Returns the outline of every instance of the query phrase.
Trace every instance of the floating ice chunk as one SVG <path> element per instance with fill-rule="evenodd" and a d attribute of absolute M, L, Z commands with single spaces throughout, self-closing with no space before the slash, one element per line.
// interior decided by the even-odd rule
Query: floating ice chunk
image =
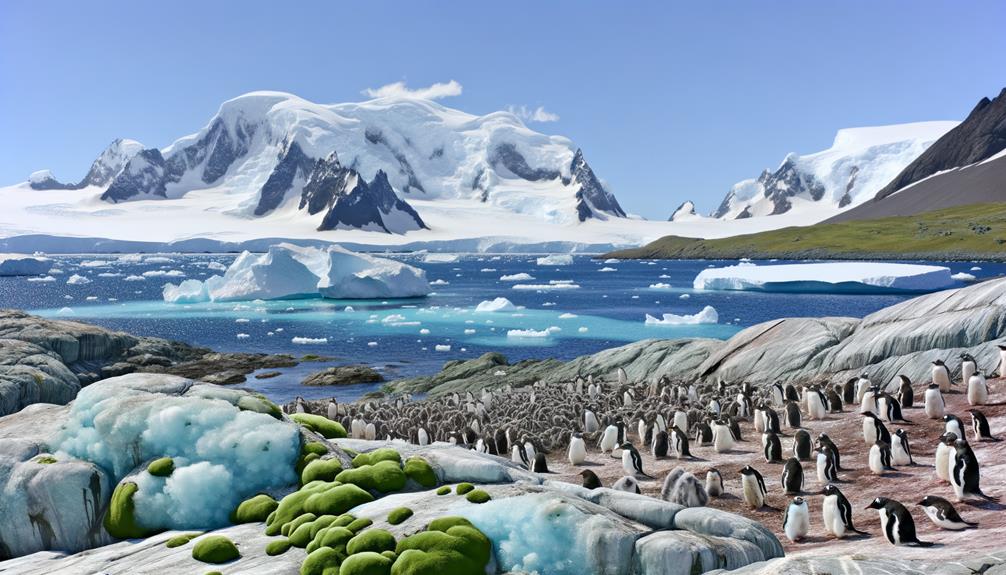
<path fill-rule="evenodd" d="M 672 287 L 670 284 L 664 283 L 657 283 L 653 284 L 650 284 L 649 287 L 651 289 L 669 289 Z"/>
<path fill-rule="evenodd" d="M 617 272 L 617 268 L 608 267 L 604 267 L 597 270 L 600 272 Z"/>
<path fill-rule="evenodd" d="M 979 266 L 974 266 L 970 268 L 970 271 L 980 271 L 983 269 Z"/>
<path fill-rule="evenodd" d="M 0 276 L 23 276 L 44 275 L 49 273 L 54 264 L 49 258 L 23 254 L 0 254 Z"/>
<path fill-rule="evenodd" d="M 75 315 L 75 311 L 71 308 L 69 307 L 63 307 L 57 312 L 56 316 L 70 316 Z"/>
<path fill-rule="evenodd" d="M 39 277 L 30 277 L 26 280 L 29 282 L 37 282 L 46 283 L 55 282 L 56 278 L 50 275 Z"/>
<path fill-rule="evenodd" d="M 647 314 L 645 320 L 645 324 L 650 325 L 680 325 L 703 324 L 713 324 L 718 323 L 718 314 L 716 309 L 711 306 L 705 306 L 700 312 L 690 315 L 663 314 L 662 320 Z"/>
<path fill-rule="evenodd" d="M 609 258 L 605 260 L 602 262 L 605 264 L 616 264 L 621 262 L 621 260 L 613 258 Z"/>
<path fill-rule="evenodd" d="M 570 313 L 566 312 L 568 313 L 564 313 L 559 316 L 559 319 L 572 319 L 578 317 L 576 314 Z"/>
<path fill-rule="evenodd" d="M 561 331 L 561 328 L 553 326 L 544 330 L 522 329 L 512 329 L 507 331 L 507 337 L 522 338 L 546 338 Z"/>
<path fill-rule="evenodd" d="M 79 263 L 79 267 L 86 268 L 99 268 L 111 266 L 112 262 L 107 260 L 86 260 Z"/>
<path fill-rule="evenodd" d="M 536 278 L 527 273 L 516 273 L 518 274 L 504 275 L 500 277 L 500 281 L 532 281 Z"/>
<path fill-rule="evenodd" d="M 685 300 L 690 299 L 690 294 L 686 293 L 679 295 L 679 299 Z"/>
<path fill-rule="evenodd" d="M 236 337 L 238 338 L 236 339 L 247 339 L 251 337 L 249 334 L 245 333 L 238 333 Z"/>
<path fill-rule="evenodd" d="M 211 261 L 205 266 L 209 269 L 217 271 L 227 271 L 227 266 L 219 262 Z"/>
<path fill-rule="evenodd" d="M 404 322 L 406 319 L 404 315 L 398 314 L 392 314 L 383 318 L 381 321 L 386 324 Z"/>
<path fill-rule="evenodd" d="M 171 258 L 163 256 L 147 256 L 143 261 L 143 263 L 150 264 L 168 264 L 176 262 Z"/>
<path fill-rule="evenodd" d="M 501 312 L 516 311 L 517 308 L 511 301 L 504 297 L 498 297 L 490 301 L 489 300 L 483 301 L 476 306 L 475 311 L 478 312 Z"/>
<path fill-rule="evenodd" d="M 919 292 L 934 291 L 955 285 L 949 268 L 940 266 L 888 263 L 854 262 L 840 262 L 757 266 L 750 264 L 702 270 L 693 282 L 694 289 L 725 290 L 748 290 L 778 292 L 847 293 Z"/>
<path fill-rule="evenodd" d="M 459 256 L 457 254 L 437 253 L 429 253 L 424 256 L 423 262 L 428 263 L 453 263 L 457 261 Z"/>
<path fill-rule="evenodd" d="M 152 270 L 143 272 L 143 276 L 148 278 L 153 277 L 184 277 L 185 273 L 180 270 Z"/>
<path fill-rule="evenodd" d="M 542 266 L 559 266 L 572 265 L 573 259 L 571 255 L 567 254 L 554 254 L 538 258 L 536 260 L 537 265 Z"/>
<path fill-rule="evenodd" d="M 328 343 L 328 338 L 319 338 L 299 337 L 300 336 L 291 338 L 291 343 L 301 345 L 319 345 Z M 283 328 L 278 328 L 275 332 L 281 332 Z"/>
<path fill-rule="evenodd" d="M 318 291 L 323 297 L 341 299 L 406 298 L 426 296 L 431 290 L 424 271 L 420 269 L 391 259 L 374 257 L 366 254 L 358 254 L 337 246 L 330 246 L 327 252 L 316 251 L 326 255 L 327 272 L 321 274 L 321 281 L 318 285 Z"/>
<path fill-rule="evenodd" d="M 970 273 L 960 272 L 961 273 L 956 273 L 951 276 L 951 278 L 957 281 L 972 282 L 977 280 L 976 276 Z"/>
<path fill-rule="evenodd" d="M 472 335 L 476 333 L 476 330 L 474 329 L 469 328 L 464 330 L 464 334 L 467 335 Z"/>
<path fill-rule="evenodd" d="M 481 272 L 486 273 L 496 272 L 497 271 L 496 268 L 483 268 L 479 271 Z"/>
<path fill-rule="evenodd" d="M 435 351 L 440 352 L 447 352 L 451 351 L 451 345 L 447 345 L 437 344 L 439 345 L 435 345 Z"/>
<path fill-rule="evenodd" d="M 667 274 L 661 274 L 661 275 L 657 277 L 660 279 L 669 279 L 671 276 Z"/>
<path fill-rule="evenodd" d="M 103 272 L 96 275 L 99 277 L 106 278 L 110 278 L 121 277 L 122 275 L 121 273 L 113 272 Z"/>
<path fill-rule="evenodd" d="M 209 300 L 206 283 L 193 279 L 183 281 L 178 285 L 169 283 L 164 286 L 162 290 L 162 296 L 165 302 L 181 304 L 187 304 L 203 302 Z M 134 281 L 127 278 L 126 281 Z"/>
<path fill-rule="evenodd" d="M 534 291 L 564 290 L 571 289 L 580 289 L 579 285 L 574 283 L 570 280 L 555 281 L 554 280 L 549 282 L 549 284 L 516 284 L 511 288 L 515 290 Z"/>
<path fill-rule="evenodd" d="M 76 274 L 74 274 L 65 282 L 69 285 L 82 285 L 91 283 L 91 280 L 89 278 Z"/>
<path fill-rule="evenodd" d="M 371 341 L 367 343 L 368 347 L 375 347 L 379 344 L 375 341 Z"/>
<path fill-rule="evenodd" d="M 138 275 L 129 275 L 123 279 L 123 281 L 130 282 L 144 281 L 147 279 L 142 276 Z"/>
<path fill-rule="evenodd" d="M 353 312 L 356 310 L 351 306 L 346 306 L 343 311 L 349 313 L 349 312 Z"/>
<path fill-rule="evenodd" d="M 422 328 L 419 333 L 422 335 L 428 335 L 431 333 L 429 329 L 425 328 Z"/>
<path fill-rule="evenodd" d="M 438 286 L 449 285 L 450 282 L 447 281 L 442 279 L 438 279 L 431 282 L 429 282 L 431 286 Z"/>
<path fill-rule="evenodd" d="M 578 328 L 578 332 L 581 333 L 586 333 L 589 331 L 587 327 L 583 326 L 582 326 Z"/>

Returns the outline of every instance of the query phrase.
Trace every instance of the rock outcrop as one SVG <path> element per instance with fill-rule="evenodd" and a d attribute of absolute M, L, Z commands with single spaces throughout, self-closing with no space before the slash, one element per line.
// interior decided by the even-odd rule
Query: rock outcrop
<path fill-rule="evenodd" d="M 900 559 L 893 557 L 872 557 L 860 555 L 827 556 L 823 557 L 807 556 L 779 558 L 765 562 L 753 563 L 739 569 L 711 571 L 709 575 L 792 575 L 803 575 L 809 573 L 855 573 L 861 575 L 912 575 L 916 574 L 939 575 L 973 575 L 977 574 L 1000 575 L 1006 572 L 1006 549 L 999 552 L 987 554 L 977 554 L 967 559 L 947 560 L 934 553 L 931 559 L 924 560 L 912 559 Z"/>

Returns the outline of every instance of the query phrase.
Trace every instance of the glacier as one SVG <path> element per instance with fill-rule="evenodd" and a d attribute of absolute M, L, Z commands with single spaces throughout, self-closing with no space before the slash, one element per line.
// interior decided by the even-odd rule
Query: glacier
<path fill-rule="evenodd" d="M 695 290 L 741 290 L 798 293 L 898 293 L 929 292 L 956 286 L 960 283 L 952 278 L 950 269 L 942 266 L 890 263 L 864 262 L 840 262 L 771 265 L 763 266 L 742 262 L 741 264 L 719 268 L 708 268 L 701 271 L 692 282 Z"/>
<path fill-rule="evenodd" d="M 48 274 L 54 264 L 50 259 L 45 257 L 22 254 L 0 254 L 0 276 L 38 276 Z"/>

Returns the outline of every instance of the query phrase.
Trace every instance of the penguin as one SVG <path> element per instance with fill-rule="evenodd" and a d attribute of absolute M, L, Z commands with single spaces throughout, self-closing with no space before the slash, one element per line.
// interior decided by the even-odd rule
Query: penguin
<path fill-rule="evenodd" d="M 800 400 L 799 394 L 795 386 L 791 384 L 787 384 L 784 389 L 784 401 L 792 401 L 799 402 Z"/>
<path fill-rule="evenodd" d="M 956 415 L 950 414 L 945 414 L 943 418 L 945 422 L 945 432 L 955 434 L 960 439 L 965 437 L 963 432 L 964 428 L 963 422 Z"/>
<path fill-rule="evenodd" d="M 781 478 L 781 483 L 786 494 L 798 494 L 803 491 L 804 481 L 804 475 L 802 466 L 799 460 L 795 458 L 791 458 L 786 461 Z"/>
<path fill-rule="evenodd" d="M 1006 377 L 1006 345 L 997 345 L 999 350 L 1000 360 L 998 369 L 998 373 L 999 377 Z"/>
<path fill-rule="evenodd" d="M 514 444 L 511 450 L 511 458 L 512 462 L 522 466 L 526 469 L 530 469 L 530 462 L 528 458 L 527 452 L 524 446 L 520 444 Z"/>
<path fill-rule="evenodd" d="M 625 442 L 620 447 L 622 451 L 622 466 L 624 471 L 630 476 L 641 476 L 651 480 L 652 478 L 643 471 L 642 459 L 639 453 L 631 443 Z"/>
<path fill-rule="evenodd" d="M 424 428 L 420 427 L 417 432 L 417 441 L 418 445 L 423 446 L 429 445 L 430 441 L 428 433 Z"/>
<path fill-rule="evenodd" d="M 805 430 L 801 429 L 794 434 L 793 451 L 793 455 L 800 460 L 807 460 L 811 459 L 813 449 L 811 435 Z"/>
<path fill-rule="evenodd" d="M 584 488 L 591 489 L 601 488 L 603 486 L 597 475 L 592 471 L 588 469 L 580 471 L 579 475 L 583 478 L 582 485 Z"/>
<path fill-rule="evenodd" d="M 672 451 L 678 459 L 687 457 L 690 458 L 691 456 L 689 449 L 689 442 L 687 434 L 675 424 L 671 428 L 673 435 L 671 439 L 671 445 Z"/>
<path fill-rule="evenodd" d="M 663 431 L 659 431 L 653 436 L 653 440 L 651 446 L 651 453 L 656 459 L 667 457 L 669 450 L 669 440 L 667 432 Z"/>
<path fill-rule="evenodd" d="M 786 536 L 790 541 L 795 543 L 804 539 L 808 533 L 810 524 L 809 515 L 809 511 L 807 503 L 802 497 L 795 497 L 790 503 L 783 515 L 783 530 Z"/>
<path fill-rule="evenodd" d="M 831 388 L 826 391 L 826 396 L 830 413 L 834 414 L 843 412 L 843 402 L 841 397 L 835 389 Z"/>
<path fill-rule="evenodd" d="M 671 471 L 666 477 L 661 490 L 661 499 L 687 507 L 701 507 L 707 505 L 709 496 L 704 487 L 693 474 L 679 467 Z"/>
<path fill-rule="evenodd" d="M 856 402 L 857 394 L 857 386 L 859 378 L 855 377 L 848 380 L 842 385 L 842 394 L 843 400 L 847 405 Z"/>
<path fill-rule="evenodd" d="M 631 493 L 640 494 L 641 491 L 637 481 L 633 477 L 625 476 L 615 482 L 612 486 L 613 490 Z"/>
<path fill-rule="evenodd" d="M 1001 440 L 991 435 L 990 426 L 984 414 L 979 409 L 969 409 L 968 412 L 972 417 L 972 426 L 977 441 L 993 441 L 997 442 Z"/>
<path fill-rule="evenodd" d="M 789 429 L 799 429 L 801 426 L 801 415 L 798 402 L 790 400 L 788 400 L 785 407 L 786 419 L 786 424 Z"/>
<path fill-rule="evenodd" d="M 509 442 L 507 433 L 501 429 L 497 429 L 494 434 L 494 443 L 499 454 L 504 455 L 509 452 Z"/>
<path fill-rule="evenodd" d="M 754 468 L 749 465 L 741 469 L 743 498 L 746 504 L 752 509 L 758 509 L 765 505 L 767 490 L 762 475 Z"/>
<path fill-rule="evenodd" d="M 806 390 L 808 419 L 815 420 L 819 420 L 823 419 L 827 411 L 827 401 L 824 395 L 818 387 L 814 386 Z"/>
<path fill-rule="evenodd" d="M 371 422 L 366 425 L 364 429 L 364 438 L 371 441 L 375 440 L 377 436 L 377 429 L 374 423 Z"/>
<path fill-rule="evenodd" d="M 650 443 L 650 438 L 651 434 L 650 427 L 643 418 L 640 418 L 637 427 L 637 433 L 639 441 L 640 446 L 644 447 Z"/>
<path fill-rule="evenodd" d="M 889 542 L 894 545 L 902 545 L 913 544 L 923 547 L 930 547 L 934 543 L 921 541 L 917 538 L 914 519 L 902 503 L 884 497 L 877 497 L 865 509 L 876 509 L 880 518 L 882 531 Z"/>
<path fill-rule="evenodd" d="M 877 391 L 875 388 L 871 388 L 864 393 L 860 401 L 860 413 L 871 413 L 876 414 L 879 412 L 877 404 Z"/>
<path fill-rule="evenodd" d="M 950 481 L 958 501 L 962 501 L 968 496 L 981 498 L 987 500 L 993 500 L 997 499 L 983 493 L 980 487 L 980 473 L 979 464 L 975 455 L 969 444 L 964 439 L 959 439 L 954 443 L 955 453 L 951 453 L 952 461 Z"/>
<path fill-rule="evenodd" d="M 688 423 L 688 415 L 686 411 L 676 410 L 673 416 L 672 427 L 677 426 L 681 430 L 687 434 L 689 428 Z"/>
<path fill-rule="evenodd" d="M 334 421 L 338 419 L 338 403 L 333 399 L 329 401 L 327 408 L 327 418 Z"/>
<path fill-rule="evenodd" d="M 863 434 L 865 443 L 871 445 L 879 441 L 889 444 L 891 440 L 890 434 L 883 422 L 875 414 L 868 412 L 864 412 L 863 425 Z"/>
<path fill-rule="evenodd" d="M 898 375 L 900 382 L 898 395 L 902 408 L 912 408 L 914 403 L 914 392 L 911 380 L 906 376 L 902 375 Z"/>
<path fill-rule="evenodd" d="M 306 407 L 305 400 L 301 397 L 296 397 L 295 413 L 306 413 Z"/>
<path fill-rule="evenodd" d="M 756 432 L 761 433 L 765 431 L 765 414 L 763 405 L 759 404 L 754 410 L 753 424 Z"/>
<path fill-rule="evenodd" d="M 969 354 L 965 352 L 960 354 L 961 366 L 962 382 L 968 382 L 971 376 L 978 372 L 978 368 L 976 360 Z"/>
<path fill-rule="evenodd" d="M 967 380 L 967 397 L 969 405 L 973 406 L 986 404 L 988 400 L 988 388 L 986 379 L 982 373 L 978 372 L 970 376 Z"/>
<path fill-rule="evenodd" d="M 773 408 L 767 408 L 764 410 L 765 422 L 765 431 L 771 431 L 777 434 L 781 432 L 780 422 L 778 413 Z"/>
<path fill-rule="evenodd" d="M 525 459 L 528 463 L 528 467 L 530 470 L 530 463 L 534 461 L 537 455 L 537 451 L 533 443 L 529 440 L 525 440 L 524 445 L 524 451 L 526 455 Z"/>
<path fill-rule="evenodd" d="M 734 446 L 734 441 L 732 433 L 728 425 L 722 422 L 718 421 L 713 423 L 712 427 L 713 433 L 713 448 L 718 453 L 723 453 L 731 450 Z"/>
<path fill-rule="evenodd" d="M 971 527 L 977 527 L 978 523 L 964 520 L 950 502 L 943 498 L 936 496 L 928 495 L 918 502 L 926 514 L 937 527 L 947 530 L 962 530 Z"/>
<path fill-rule="evenodd" d="M 841 465 L 841 457 L 837 446 L 826 433 L 821 432 L 818 436 L 814 446 L 821 448 L 828 448 L 833 457 L 836 471 L 842 471 L 843 469 Z"/>
<path fill-rule="evenodd" d="M 363 439 L 365 431 L 365 424 L 363 420 L 359 418 L 354 418 L 351 422 L 351 435 L 353 439 Z"/>
<path fill-rule="evenodd" d="M 571 465 L 581 465 L 586 459 L 586 446 L 581 433 L 574 432 L 571 437 L 568 452 L 568 459 Z"/>
<path fill-rule="evenodd" d="M 725 493 L 722 477 L 720 473 L 717 469 L 714 468 L 707 471 L 705 487 L 707 494 L 712 497 L 719 497 Z"/>
<path fill-rule="evenodd" d="M 934 383 L 929 384 L 924 395 L 924 410 L 927 417 L 931 419 L 942 419 L 945 412 L 945 403 L 938 384 Z"/>
<path fill-rule="evenodd" d="M 667 429 L 665 418 L 662 414 L 658 413 L 655 419 L 655 429 L 662 431 L 666 431 Z"/>
<path fill-rule="evenodd" d="M 954 444 L 958 438 L 954 433 L 945 433 L 940 436 L 940 440 L 936 447 L 934 459 L 934 467 L 937 475 L 943 482 L 950 482 L 951 464 L 953 458 L 951 454 L 955 452 Z"/>
<path fill-rule="evenodd" d="M 584 432 L 588 433 L 588 434 L 597 432 L 600 426 L 597 417 L 593 411 L 587 409 L 584 413 Z"/>
<path fill-rule="evenodd" d="M 605 429 L 599 441 L 598 445 L 602 454 L 605 453 L 612 453 L 618 444 L 618 440 L 619 430 L 617 426 L 613 425 L 609 425 Z"/>
<path fill-rule="evenodd" d="M 909 465 L 914 465 L 908 435 L 903 429 L 897 429 L 891 445 L 891 461 L 893 465 L 898 465 L 902 466 Z"/>
<path fill-rule="evenodd" d="M 739 424 L 736 418 L 729 416 L 725 418 L 730 431 L 732 438 L 736 441 L 743 441 L 741 433 L 741 429 Z"/>
<path fill-rule="evenodd" d="M 777 407 L 781 407 L 783 405 L 785 396 L 783 388 L 781 384 L 776 382 L 771 385 L 769 392 L 769 396 L 771 404 Z"/>
<path fill-rule="evenodd" d="M 782 449 L 781 442 L 777 434 L 770 432 L 766 432 L 762 434 L 762 441 L 763 451 L 766 462 L 771 463 L 782 462 Z"/>
<path fill-rule="evenodd" d="M 707 422 L 702 421 L 693 427 L 694 434 L 693 437 L 694 443 L 699 446 L 706 446 L 711 444 L 713 440 L 713 434 L 712 429 Z"/>
<path fill-rule="evenodd" d="M 910 423 L 908 420 L 904 419 L 900 402 L 895 398 L 887 393 L 883 393 L 880 398 L 883 414 L 889 423 L 899 422 Z"/>
<path fill-rule="evenodd" d="M 837 467 L 835 463 L 835 459 L 834 452 L 831 447 L 824 445 L 815 449 L 816 454 L 816 470 L 819 483 L 826 483 L 837 480 Z"/>
<path fill-rule="evenodd" d="M 552 473 L 548 470 L 546 458 L 544 454 L 540 452 L 536 453 L 530 470 L 536 473 Z"/>
<path fill-rule="evenodd" d="M 892 461 L 891 447 L 888 443 L 878 440 L 871 446 L 868 457 L 870 471 L 876 475 L 880 475 L 893 469 L 891 465 Z"/>
<path fill-rule="evenodd" d="M 869 379 L 868 374 L 863 373 L 856 381 L 856 393 L 855 402 L 859 403 L 862 401 L 863 397 L 868 390 L 873 387 L 872 383 Z M 851 401 L 846 403 L 852 403 Z"/>
<path fill-rule="evenodd" d="M 838 538 L 843 538 L 847 532 L 851 532 L 864 535 L 867 533 L 854 527 L 852 515 L 853 510 L 851 504 L 841 491 L 834 485 L 829 483 L 822 491 L 824 496 L 822 502 L 822 515 L 826 529 Z"/>
<path fill-rule="evenodd" d="M 936 360 L 932 362 L 931 372 L 933 383 L 937 384 L 941 393 L 949 393 L 953 384 L 952 378 L 949 370 L 942 360 Z"/>

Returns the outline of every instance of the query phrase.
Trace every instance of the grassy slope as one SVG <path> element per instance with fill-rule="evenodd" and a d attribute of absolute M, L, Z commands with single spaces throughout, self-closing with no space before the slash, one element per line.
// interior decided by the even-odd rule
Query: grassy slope
<path fill-rule="evenodd" d="M 989 203 L 950 208 L 917 215 L 789 228 L 726 238 L 705 240 L 675 236 L 666 236 L 642 247 L 614 252 L 603 257 L 634 259 L 735 259 L 743 257 L 758 259 L 859 259 L 1006 260 L 1006 203 Z"/>

